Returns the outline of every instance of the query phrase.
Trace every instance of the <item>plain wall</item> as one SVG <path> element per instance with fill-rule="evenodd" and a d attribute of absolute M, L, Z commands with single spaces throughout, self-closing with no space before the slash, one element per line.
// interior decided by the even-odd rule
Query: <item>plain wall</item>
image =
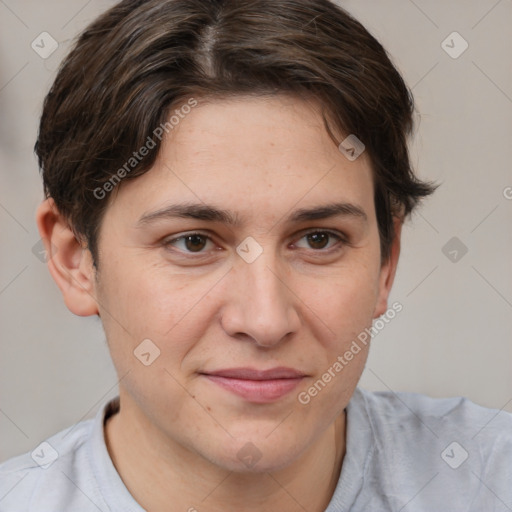
<path fill-rule="evenodd" d="M 399 301 L 404 308 L 374 339 L 361 385 L 372 390 L 416 391 L 438 397 L 463 395 L 482 405 L 512 412 L 512 228 L 512 141 L 512 31 L 512 2 L 491 0 L 358 0 L 339 1 L 384 44 L 414 92 L 421 120 L 411 151 L 419 177 L 442 183 L 438 190 L 404 227 L 402 253 L 391 302 Z M 104 401 L 116 394 L 117 384 L 99 319 L 75 317 L 68 311 L 45 265 L 32 252 L 39 239 L 33 215 L 44 195 L 33 150 L 42 101 L 71 42 L 81 29 L 115 2 L 75 0 L 50 1 L 8 0 L 0 3 L 0 305 L 0 460 L 34 448 L 46 437 L 95 413 Z M 56 52 L 43 60 L 30 45 L 45 30 L 60 44 Z M 470 44 L 467 50 L 455 60 L 440 45 L 455 30 Z M 447 39 L 452 52 L 461 48 L 458 39 Z M 455 245 L 442 249 L 455 236 Z M 468 251 L 461 257 L 462 243 Z"/>

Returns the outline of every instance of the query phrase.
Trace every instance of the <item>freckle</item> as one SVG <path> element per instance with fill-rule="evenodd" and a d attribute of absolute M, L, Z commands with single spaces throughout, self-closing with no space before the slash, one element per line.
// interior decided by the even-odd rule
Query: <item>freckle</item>
<path fill-rule="evenodd" d="M 210 412 L 211 412 L 211 407 L 207 406 L 206 405 L 206 409 Z"/>

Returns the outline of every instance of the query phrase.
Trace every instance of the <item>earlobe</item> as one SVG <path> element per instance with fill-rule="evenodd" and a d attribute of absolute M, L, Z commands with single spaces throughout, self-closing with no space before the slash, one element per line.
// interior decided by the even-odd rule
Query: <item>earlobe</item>
<path fill-rule="evenodd" d="M 79 316 L 88 316 L 98 314 L 98 307 L 95 295 L 95 271 L 90 251 L 78 241 L 68 223 L 55 206 L 53 199 L 49 198 L 41 203 L 37 210 L 36 219 L 39 232 L 44 243 L 47 255 L 47 262 L 50 273 L 62 293 L 66 305 L 70 311 Z"/>
<path fill-rule="evenodd" d="M 377 318 L 385 313 L 388 308 L 388 298 L 395 278 L 400 252 L 401 233 L 403 222 L 403 220 L 395 217 L 394 222 L 394 227 L 395 235 L 391 247 L 389 259 L 382 265 L 379 280 L 379 284 L 378 297 L 373 318 Z"/>

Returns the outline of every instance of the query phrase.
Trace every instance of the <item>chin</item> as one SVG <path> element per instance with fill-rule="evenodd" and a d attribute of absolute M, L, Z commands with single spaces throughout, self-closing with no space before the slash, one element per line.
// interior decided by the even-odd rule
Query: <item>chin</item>
<path fill-rule="evenodd" d="M 223 448 L 222 452 L 203 454 L 211 462 L 217 466 L 229 471 L 242 474 L 256 474 L 279 471 L 290 465 L 299 458 L 306 445 L 300 450 L 300 446 L 289 437 L 286 441 L 278 436 L 271 440 L 260 434 L 260 436 L 256 435 L 251 440 L 245 435 L 243 439 L 239 439 L 228 441 L 224 445 L 220 443 L 216 446 Z"/>

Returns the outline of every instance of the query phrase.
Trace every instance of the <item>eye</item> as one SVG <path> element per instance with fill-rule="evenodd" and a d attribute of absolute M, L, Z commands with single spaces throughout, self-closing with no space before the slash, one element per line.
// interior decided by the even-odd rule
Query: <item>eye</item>
<path fill-rule="evenodd" d="M 210 237 L 204 234 L 200 233 L 188 233 L 172 239 L 165 240 L 163 243 L 165 247 L 178 247 L 180 251 L 187 253 L 202 253 L 204 248 L 208 243 L 208 242 L 213 243 Z M 181 248 L 178 246 L 181 245 Z"/>
<path fill-rule="evenodd" d="M 209 252 L 205 249 L 209 244 L 215 245 L 210 236 L 197 232 L 186 233 L 174 238 L 163 240 L 164 247 L 173 250 L 175 247 L 180 253 L 201 255 Z M 299 240 L 305 240 L 309 247 L 304 247 L 295 242 L 294 246 L 301 249 L 312 249 L 316 252 L 329 252 L 338 245 L 342 246 L 348 244 L 348 240 L 343 235 L 330 231 L 316 229 L 304 234 Z"/>
<path fill-rule="evenodd" d="M 326 249 L 326 246 L 328 246 L 330 241 L 333 239 L 337 242 L 347 243 L 346 239 L 342 236 L 331 231 L 327 231 L 315 230 L 316 231 L 311 231 L 305 234 L 300 240 L 305 239 L 311 248 L 317 251 L 327 251 L 337 244 L 332 245 Z M 297 247 L 302 248 L 297 244 L 293 244 Z M 304 247 L 307 249 L 308 247 Z"/>

